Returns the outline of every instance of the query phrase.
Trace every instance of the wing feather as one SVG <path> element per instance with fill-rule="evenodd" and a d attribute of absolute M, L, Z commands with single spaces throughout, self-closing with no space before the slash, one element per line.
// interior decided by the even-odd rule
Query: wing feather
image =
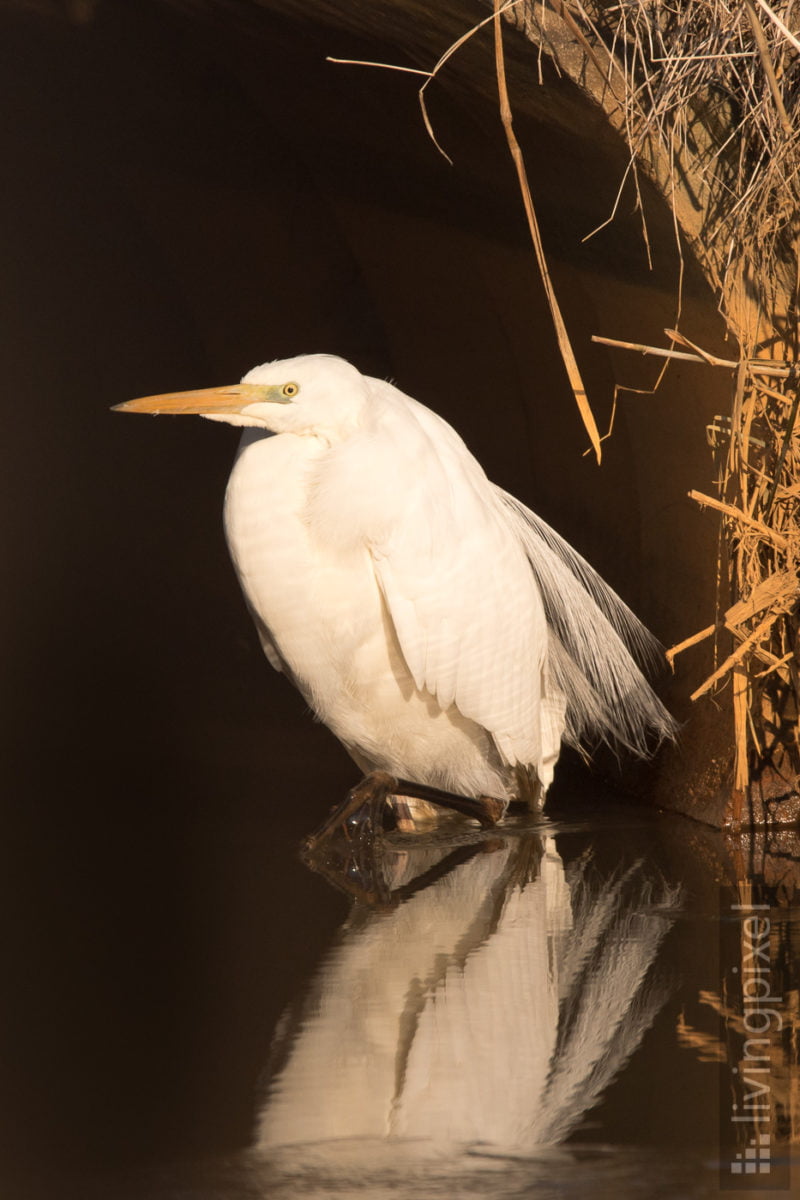
<path fill-rule="evenodd" d="M 452 428 L 411 399 L 402 398 L 416 422 L 400 510 L 371 546 L 375 574 L 407 664 L 418 688 L 429 691 L 443 711 L 455 703 L 460 713 L 487 729 L 507 763 L 538 763 L 541 745 L 539 713 L 547 634 L 543 603 L 524 550 L 496 501 L 494 488 Z M 401 453 L 404 447 L 394 438 L 393 453 Z"/>
<path fill-rule="evenodd" d="M 588 745 L 597 740 L 621 744 L 643 757 L 652 752 L 653 742 L 675 737 L 677 725 L 648 684 L 635 659 L 647 667 L 664 660 L 661 646 L 618 595 L 573 548 L 541 519 L 512 496 L 497 487 L 496 493 L 521 544 L 525 547 L 530 565 L 543 599 L 549 628 L 548 671 L 558 690 L 568 699 L 565 737 L 575 745 Z"/>
<path fill-rule="evenodd" d="M 490 481 L 453 428 L 427 408 L 379 380 L 369 380 L 375 402 L 370 426 L 332 455 L 315 487 L 314 521 L 327 542 L 334 538 L 345 547 L 366 547 L 405 661 L 417 687 L 434 697 L 442 711 L 454 704 L 462 715 L 487 729 L 506 764 L 534 765 L 546 787 L 550 779 L 562 733 L 571 743 L 588 747 L 599 740 L 621 743 L 641 754 L 650 752 L 652 739 L 673 736 L 676 727 L 633 660 L 657 657 L 659 645 L 601 577 L 543 521 Z"/>

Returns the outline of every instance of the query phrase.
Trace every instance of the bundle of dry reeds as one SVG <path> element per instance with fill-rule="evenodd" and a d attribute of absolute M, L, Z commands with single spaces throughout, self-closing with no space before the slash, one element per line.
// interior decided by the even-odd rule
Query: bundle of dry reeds
<path fill-rule="evenodd" d="M 780 760 L 788 747 L 797 752 L 798 678 L 798 602 L 800 598 L 800 434 L 797 424 L 798 382 L 794 369 L 782 377 L 759 375 L 757 366 L 743 362 L 737 372 L 732 416 L 728 422 L 717 421 L 710 431 L 719 464 L 719 500 L 692 493 L 700 503 L 709 503 L 722 511 L 733 596 L 738 597 L 715 624 L 715 632 L 724 627 L 733 637 L 733 648 L 692 698 L 731 678 L 736 749 L 734 792 L 737 804 L 734 819 L 741 818 L 741 801 L 755 763 Z"/>
<path fill-rule="evenodd" d="M 723 309 L 733 325 L 741 320 L 739 292 L 744 288 L 762 315 L 762 328 L 754 328 L 752 314 L 737 334 L 749 353 L 778 334 L 796 344 L 795 330 L 785 324 L 796 303 L 798 211 L 800 196 L 800 37 L 790 28 L 798 23 L 795 0 L 769 6 L 765 0 L 675 0 L 666 3 L 638 0 L 615 3 L 591 0 L 549 5 L 532 0 L 516 3 L 507 4 L 507 17 L 564 62 L 569 54 L 562 42 L 567 31 L 587 62 L 589 86 L 626 139 L 631 155 L 629 172 L 635 182 L 644 169 L 675 207 L 684 231 L 719 291 Z M 687 189 L 694 218 L 686 214 Z M 556 19 L 560 24 L 560 37 L 554 33 Z"/>
<path fill-rule="evenodd" d="M 786 752 L 798 762 L 798 698 L 800 691 L 798 656 L 800 585 L 800 429 L 797 418 L 800 396 L 797 365 L 784 362 L 741 359 L 738 364 L 706 353 L 675 331 L 666 330 L 671 339 L 689 351 L 664 350 L 599 337 L 594 340 L 642 352 L 699 361 L 734 372 L 735 384 L 732 416 L 718 416 L 707 432 L 718 463 L 718 497 L 692 491 L 691 498 L 722 513 L 725 533 L 720 562 L 728 562 L 730 587 L 722 593 L 738 597 L 712 624 L 668 650 L 668 660 L 702 640 L 728 632 L 734 646 L 692 696 L 693 700 L 731 681 L 736 751 L 734 778 L 735 822 L 742 818 L 742 802 L 754 764 L 782 759 Z"/>
<path fill-rule="evenodd" d="M 698 358 L 732 371 L 731 415 L 719 418 L 709 432 L 719 468 L 717 496 L 690 493 L 696 501 L 721 511 L 723 530 L 719 570 L 728 572 L 730 588 L 720 588 L 720 610 L 712 624 L 669 651 L 671 656 L 713 634 L 718 640 L 717 667 L 693 697 L 731 686 L 735 729 L 734 820 L 741 816 L 742 801 L 756 765 L 788 759 L 792 774 L 798 771 L 798 606 L 800 602 L 800 430 L 798 426 L 800 250 L 800 36 L 792 30 L 800 23 L 800 6 L 793 1 L 770 5 L 764 0 L 622 0 L 621 4 L 590 0 L 548 5 L 527 0 L 508 9 L 508 17 L 564 64 L 577 52 L 583 61 L 582 81 L 627 140 L 633 184 L 645 170 L 674 208 L 677 236 L 688 242 L 717 292 L 721 310 L 740 347 L 741 361 L 724 363 L 689 345 Z"/>

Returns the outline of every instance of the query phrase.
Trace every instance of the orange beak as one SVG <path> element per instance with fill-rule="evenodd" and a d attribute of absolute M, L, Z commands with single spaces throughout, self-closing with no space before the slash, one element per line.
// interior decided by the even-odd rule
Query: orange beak
<path fill-rule="evenodd" d="M 113 406 L 113 411 L 148 413 L 153 415 L 166 414 L 178 414 L 182 415 L 197 414 L 204 415 L 209 414 L 240 413 L 242 409 L 264 397 L 264 388 L 255 384 L 237 384 L 227 386 L 183 392 L 162 394 L 135 399 Z"/>

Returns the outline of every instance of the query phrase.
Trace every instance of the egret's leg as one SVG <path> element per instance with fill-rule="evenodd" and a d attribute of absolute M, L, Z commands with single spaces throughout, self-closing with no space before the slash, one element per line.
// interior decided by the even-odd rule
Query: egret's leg
<path fill-rule="evenodd" d="M 403 795 L 422 800 L 435 805 L 450 809 L 477 820 L 485 828 L 489 828 L 497 824 L 505 813 L 506 803 L 498 798 L 486 796 L 475 798 L 462 796 L 433 787 L 401 779 L 397 779 L 395 790 Z"/>
<path fill-rule="evenodd" d="M 384 771 L 372 771 L 350 791 L 342 804 L 333 809 L 321 827 L 305 841 L 305 850 L 312 851 L 323 841 L 339 830 L 348 839 L 356 838 L 363 840 L 373 837 L 381 829 L 383 812 L 388 799 L 392 795 L 408 796 L 455 811 L 477 820 L 483 828 L 491 828 L 504 816 L 506 805 L 504 801 L 488 796 L 474 798 L 462 796 L 429 786 L 397 778 Z M 406 804 L 404 816 L 411 818 Z"/>

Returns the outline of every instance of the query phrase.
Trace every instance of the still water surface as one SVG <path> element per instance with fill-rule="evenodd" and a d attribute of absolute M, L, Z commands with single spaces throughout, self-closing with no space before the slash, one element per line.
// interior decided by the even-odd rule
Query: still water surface
<path fill-rule="evenodd" d="M 563 793 L 545 820 L 514 817 L 500 831 L 487 833 L 457 822 L 429 836 L 388 835 L 378 852 L 344 853 L 311 869 L 299 860 L 297 824 L 273 825 L 255 805 L 199 815 L 194 856 L 165 904 L 163 881 L 140 880 L 138 914 L 112 923 L 129 973 L 104 963 L 114 979 L 98 981 L 109 1031 L 98 1050 L 92 999 L 81 993 L 59 1035 L 88 1041 L 87 1052 L 33 1059 L 34 1085 L 56 1091 L 46 1117 L 54 1139 L 10 1174 L 2 1197 L 76 1196 L 128 1200 L 252 1200 L 257 1197 L 606 1196 L 711 1197 L 746 1185 L 746 1195 L 800 1195 L 800 1163 L 790 1161 L 798 1134 L 798 977 L 800 973 L 797 838 L 736 842 L 687 820 Z M 770 990 L 744 990 L 773 998 L 752 1021 L 740 984 L 755 964 Z M 736 1177 L 730 1167 L 758 1135 L 757 1175 Z M 742 1062 L 747 1034 L 761 1038 Z"/>

